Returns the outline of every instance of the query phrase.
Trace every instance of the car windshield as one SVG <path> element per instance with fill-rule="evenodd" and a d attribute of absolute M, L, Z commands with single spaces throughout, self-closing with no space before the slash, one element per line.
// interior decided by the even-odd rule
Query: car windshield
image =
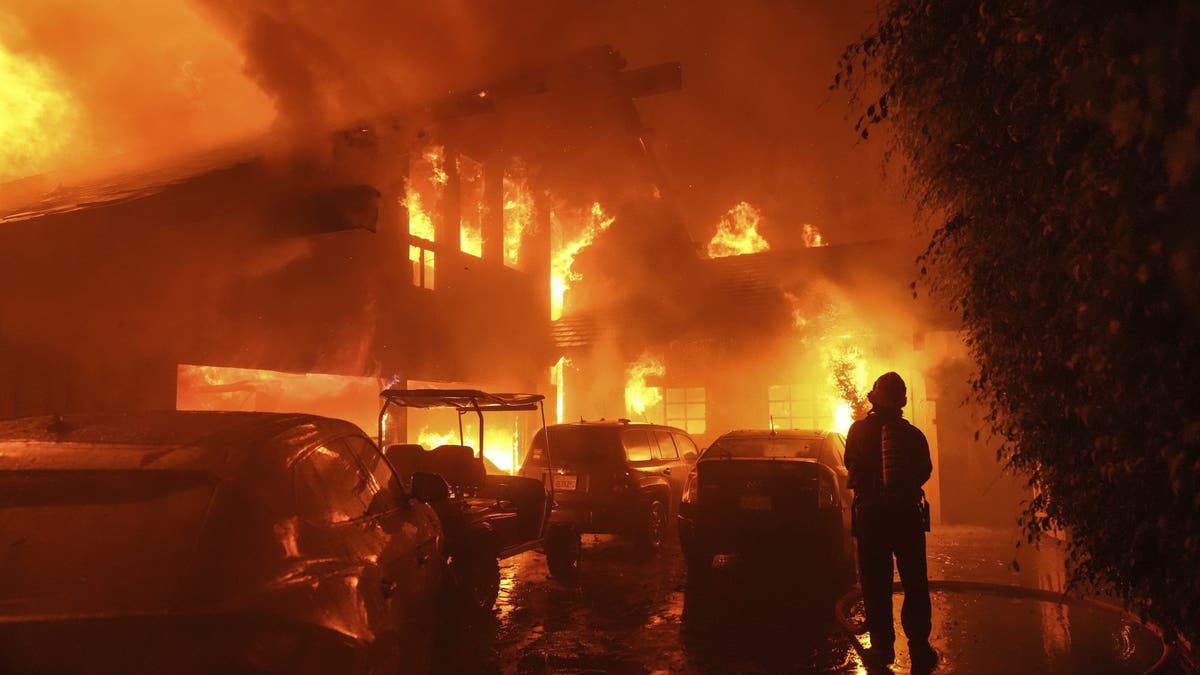
<path fill-rule="evenodd" d="M 709 458 L 731 457 L 742 458 L 792 458 L 817 459 L 821 440 L 818 436 L 804 437 L 765 437 L 730 437 L 718 439 L 704 455 Z"/>
<path fill-rule="evenodd" d="M 622 456 L 622 449 L 616 428 L 597 426 L 593 427 L 579 426 L 550 426 L 545 431 L 550 436 L 550 451 L 554 464 L 601 460 L 619 460 Z M 529 460 L 545 465 L 545 434 L 540 430 L 534 438 L 530 448 Z"/>

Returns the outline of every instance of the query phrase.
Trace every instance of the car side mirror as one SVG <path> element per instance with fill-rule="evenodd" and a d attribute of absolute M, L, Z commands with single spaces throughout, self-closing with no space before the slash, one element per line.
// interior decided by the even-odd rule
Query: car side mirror
<path fill-rule="evenodd" d="M 412 475 L 411 490 L 412 496 L 422 502 L 431 504 L 447 499 L 450 494 L 449 486 L 441 476 L 425 472 L 416 472 Z"/>
<path fill-rule="evenodd" d="M 695 461 L 698 455 L 694 452 L 689 451 L 684 453 L 684 459 L 688 461 Z"/>

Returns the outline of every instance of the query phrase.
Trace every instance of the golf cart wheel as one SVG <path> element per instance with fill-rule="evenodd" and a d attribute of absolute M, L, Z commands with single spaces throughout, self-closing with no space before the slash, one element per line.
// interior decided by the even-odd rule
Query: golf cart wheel
<path fill-rule="evenodd" d="M 495 557 L 478 553 L 470 553 L 464 555 L 456 556 L 451 560 L 448 570 L 459 603 L 464 609 L 482 611 L 491 610 L 498 596 L 500 581 L 499 563 Z"/>
<path fill-rule="evenodd" d="M 574 583 L 578 578 L 581 556 L 581 538 L 579 533 L 574 527 L 567 525 L 553 525 L 547 530 L 544 547 L 549 573 L 553 578 L 563 583 Z"/>
<path fill-rule="evenodd" d="M 491 610 L 498 596 L 500 581 L 499 565 L 496 552 L 495 534 L 490 525 L 480 524 L 470 528 L 462 542 L 454 552 L 447 570 L 459 604 L 466 609 Z"/>
<path fill-rule="evenodd" d="M 638 537 L 638 546 L 644 553 L 653 554 L 660 549 L 665 539 L 668 527 L 668 506 L 658 495 L 650 497 L 643 513 L 643 520 Z"/>

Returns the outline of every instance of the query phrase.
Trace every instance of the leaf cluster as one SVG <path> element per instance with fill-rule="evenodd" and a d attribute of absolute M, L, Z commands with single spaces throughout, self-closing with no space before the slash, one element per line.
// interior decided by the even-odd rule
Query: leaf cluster
<path fill-rule="evenodd" d="M 1197 229 L 1200 171 L 1200 5 L 1184 1 L 1135 3 L 1071 0 L 886 0 L 875 28 L 844 52 L 833 84 L 866 109 L 855 128 L 864 138 L 875 125 L 888 124 L 892 149 L 906 160 L 910 191 L 938 226 L 923 257 L 923 283 L 959 312 L 979 372 L 973 384 L 993 430 L 1004 440 L 1000 458 L 1027 478 L 1032 494 L 1021 521 L 1031 542 L 1053 528 L 1069 531 L 1074 579 L 1123 597 L 1168 629 L 1200 645 L 1200 270 L 1200 236 Z"/>

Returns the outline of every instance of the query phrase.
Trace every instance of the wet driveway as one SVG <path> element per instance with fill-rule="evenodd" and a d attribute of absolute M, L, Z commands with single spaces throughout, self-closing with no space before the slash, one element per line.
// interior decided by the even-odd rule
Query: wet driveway
<path fill-rule="evenodd" d="M 720 558 L 710 581 L 690 588 L 677 544 L 672 540 L 658 556 L 646 559 L 620 540 L 585 537 L 584 565 L 579 584 L 569 588 L 549 578 L 542 554 L 529 552 L 503 562 L 501 595 L 493 614 L 458 620 L 447 630 L 437 654 L 437 673 L 578 674 L 866 672 L 856 654 L 856 638 L 836 616 L 835 605 L 845 591 L 807 572 Z M 1133 620 L 1088 604 L 1049 601 L 1063 586 L 1061 556 L 1051 549 L 1021 551 L 1014 569 L 1014 533 L 974 528 L 938 528 L 929 538 L 930 578 L 1042 589 L 1042 598 L 949 587 L 933 592 L 934 643 L 945 660 L 937 672 L 1143 672 L 1161 652 L 1156 638 Z M 901 636 L 895 673 L 908 670 Z M 849 603 L 850 620 L 860 608 Z"/>

